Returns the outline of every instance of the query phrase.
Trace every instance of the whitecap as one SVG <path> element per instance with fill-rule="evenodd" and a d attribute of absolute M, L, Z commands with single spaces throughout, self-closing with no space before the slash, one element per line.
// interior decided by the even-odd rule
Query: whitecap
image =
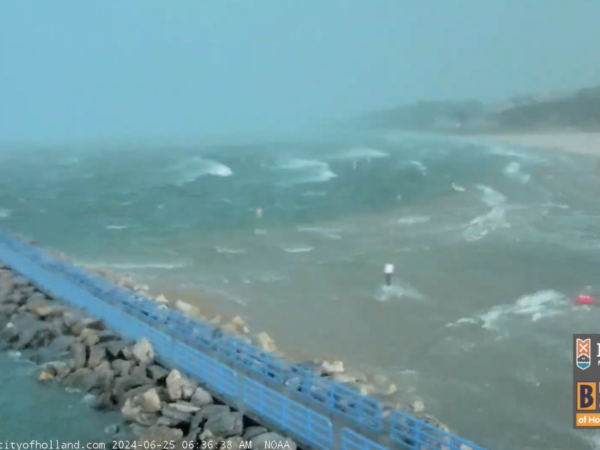
<path fill-rule="evenodd" d="M 530 161 L 541 161 L 542 159 L 538 156 L 521 148 L 512 148 L 507 146 L 497 145 L 488 146 L 488 148 L 490 153 L 499 156 L 509 157 L 521 160 Z"/>
<path fill-rule="evenodd" d="M 341 159 L 349 159 L 356 160 L 363 159 L 380 158 L 384 158 L 389 156 L 389 154 L 385 152 L 378 149 L 366 147 L 354 147 L 341 155 Z"/>
<path fill-rule="evenodd" d="M 216 161 L 195 156 L 187 159 L 170 168 L 169 171 L 174 173 L 174 185 L 181 186 L 195 181 L 199 178 L 206 175 L 221 177 L 227 177 L 233 175 L 233 171 L 227 166 Z"/>
<path fill-rule="evenodd" d="M 430 217 L 428 216 L 420 216 L 416 215 L 418 216 L 410 216 L 399 218 L 396 222 L 397 224 L 402 225 L 412 225 L 425 223 L 430 221 Z"/>
<path fill-rule="evenodd" d="M 520 163 L 516 162 L 511 162 L 505 167 L 504 172 L 508 177 L 522 184 L 526 184 L 530 180 L 531 176 L 529 174 L 522 172 Z"/>
<path fill-rule="evenodd" d="M 245 254 L 247 250 L 243 249 L 231 248 L 215 246 L 215 250 L 217 253 L 226 254 Z"/>
<path fill-rule="evenodd" d="M 282 247 L 282 250 L 288 253 L 302 253 L 311 252 L 314 248 L 315 247 L 303 246 L 292 247 L 294 246 L 290 247 Z"/>
<path fill-rule="evenodd" d="M 0 208 L 0 219 L 4 219 L 8 218 L 12 215 L 12 211 L 8 209 L 4 208 Z"/>
<path fill-rule="evenodd" d="M 415 167 L 416 167 L 419 172 L 423 175 L 427 175 L 428 171 L 427 167 L 421 162 L 419 161 L 411 161 L 410 164 Z"/>
<path fill-rule="evenodd" d="M 106 225 L 105 228 L 109 230 L 119 230 L 128 229 L 129 227 L 130 226 L 122 225 Z"/>
<path fill-rule="evenodd" d="M 485 204 L 491 208 L 488 212 L 472 219 L 465 227 L 463 233 L 463 237 L 468 241 L 476 241 L 481 239 L 491 232 L 501 228 L 505 228 L 510 226 L 506 219 L 506 198 L 499 192 L 488 186 L 482 185 L 476 187 L 482 191 L 482 195 L 481 199 Z"/>
<path fill-rule="evenodd" d="M 476 323 L 485 329 L 492 330 L 500 330 L 503 324 L 512 319 L 525 318 L 530 322 L 536 322 L 565 313 L 572 310 L 572 303 L 567 296 L 560 292 L 553 290 L 542 290 L 534 293 L 525 295 L 521 297 L 514 303 L 497 305 L 483 312 L 476 315 L 472 318 L 462 318 L 451 324 L 445 326 L 450 327 Z"/>
<path fill-rule="evenodd" d="M 22 353 L 18 351 L 16 351 L 12 350 L 14 351 L 9 351 L 8 354 L 9 358 L 13 359 L 14 360 L 20 360 L 22 356 Z"/>
<path fill-rule="evenodd" d="M 453 184 L 451 185 L 454 190 L 458 192 L 464 192 L 465 190 L 465 188 L 455 183 L 451 183 Z"/>
<path fill-rule="evenodd" d="M 292 185 L 308 183 L 326 182 L 338 176 L 332 171 L 327 163 L 319 160 L 293 159 L 288 159 L 274 166 L 276 170 L 285 172 L 285 179 L 280 183 L 283 185 Z"/>
<path fill-rule="evenodd" d="M 407 283 L 401 282 L 390 286 L 384 285 L 379 287 L 376 292 L 374 297 L 377 301 L 384 302 L 388 302 L 395 299 L 401 299 L 406 298 L 416 300 L 421 300 L 425 297 L 418 290 Z"/>

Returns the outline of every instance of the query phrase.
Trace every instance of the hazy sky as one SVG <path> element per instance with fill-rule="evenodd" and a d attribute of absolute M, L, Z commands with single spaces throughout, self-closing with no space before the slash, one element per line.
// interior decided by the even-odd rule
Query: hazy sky
<path fill-rule="evenodd" d="M 0 0 L 0 141 L 53 141 L 165 137 L 188 138 L 209 134 L 289 129 L 323 119 L 341 117 L 366 109 L 423 99 L 474 97 L 490 99 L 537 90 L 571 89 L 600 83 L 600 2 L 592 0 L 443 0 L 341 0 L 95 0 Z"/>

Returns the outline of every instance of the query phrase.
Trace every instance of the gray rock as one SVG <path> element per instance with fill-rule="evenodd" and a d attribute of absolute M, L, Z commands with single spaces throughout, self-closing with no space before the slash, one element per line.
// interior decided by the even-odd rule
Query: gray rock
<path fill-rule="evenodd" d="M 50 341 L 53 336 L 49 327 L 48 323 L 36 320 L 31 320 L 27 317 L 23 317 L 23 319 L 19 319 L 15 324 L 20 332 L 17 340 L 12 347 L 19 350 L 29 348 L 35 348 L 41 345 L 44 345 Z"/>
<path fill-rule="evenodd" d="M 231 412 L 230 406 L 226 405 L 221 405 L 211 404 L 213 405 L 208 405 L 202 408 L 199 414 L 202 414 L 205 419 L 209 419 L 222 414 Z"/>
<path fill-rule="evenodd" d="M 178 401 L 170 404 L 171 407 L 181 412 L 188 414 L 193 414 L 198 412 L 201 408 L 190 403 L 182 401 Z"/>
<path fill-rule="evenodd" d="M 130 360 L 115 359 L 111 364 L 114 371 L 117 376 L 122 375 L 120 376 L 125 376 L 130 375 L 133 366 L 133 362 Z"/>
<path fill-rule="evenodd" d="M 102 392 L 100 395 L 96 396 L 94 402 L 90 406 L 94 409 L 101 411 L 105 411 L 112 410 L 114 407 L 111 396 L 110 392 Z"/>
<path fill-rule="evenodd" d="M 88 367 L 93 368 L 97 367 L 100 363 L 106 359 L 106 349 L 102 347 L 98 346 L 91 347 L 90 353 L 87 364 Z"/>
<path fill-rule="evenodd" d="M 165 404 L 162 408 L 161 413 L 163 416 L 175 421 L 179 424 L 182 423 L 187 423 L 191 421 L 192 417 L 191 413 L 186 413 L 178 410 L 174 408 L 169 404 Z"/>
<path fill-rule="evenodd" d="M 143 385 L 146 386 L 151 386 L 152 384 L 151 380 L 143 379 L 129 375 L 125 376 L 121 376 L 116 378 L 114 382 L 113 389 L 113 395 L 117 398 L 119 403 L 121 403 L 126 393 L 131 390 L 139 387 Z"/>
<path fill-rule="evenodd" d="M 205 423 L 206 419 L 202 413 L 202 411 L 199 412 L 193 415 L 190 421 L 190 428 L 192 429 L 201 428 L 201 426 Z"/>
<path fill-rule="evenodd" d="M 219 415 L 208 418 L 204 426 L 204 431 L 208 430 L 215 436 L 227 438 L 232 436 L 241 435 L 243 431 L 243 417 L 241 413 L 233 412 L 223 413 Z"/>
<path fill-rule="evenodd" d="M 148 367 L 148 372 L 151 378 L 156 381 L 161 381 L 165 379 L 169 374 L 169 370 L 157 364 L 153 364 Z"/>
<path fill-rule="evenodd" d="M 155 413 L 151 413 L 143 412 L 141 406 L 137 405 L 134 398 L 128 398 L 125 402 L 121 410 L 123 417 L 126 421 L 133 422 L 137 423 L 141 425 L 148 426 L 155 424 L 158 419 L 158 415 Z"/>
<path fill-rule="evenodd" d="M 190 427 L 190 430 L 184 439 L 188 445 L 188 449 L 189 447 L 189 443 L 196 443 L 198 442 L 198 438 L 200 434 L 202 431 L 200 428 L 196 427 Z M 180 444 L 180 447 L 176 447 L 177 449 L 181 448 L 181 446 L 186 444 Z M 202 446 L 198 446 L 194 448 L 197 448 Z"/>
<path fill-rule="evenodd" d="M 174 401 L 182 399 L 182 390 L 183 380 L 181 374 L 178 370 L 174 369 L 169 373 L 166 379 L 166 383 L 168 394 L 170 399 Z"/>
<path fill-rule="evenodd" d="M 133 366 L 130 370 L 130 375 L 142 378 L 146 378 L 147 376 L 147 368 L 146 364 L 142 364 L 137 366 Z"/>
<path fill-rule="evenodd" d="M 104 343 L 103 345 L 106 349 L 107 353 L 113 358 L 117 358 L 122 355 L 123 350 L 129 345 L 126 341 L 120 340 L 114 340 Z"/>
<path fill-rule="evenodd" d="M 156 388 L 152 388 L 134 397 L 136 404 L 140 406 L 143 412 L 156 412 L 161 411 L 162 403 L 157 392 Z"/>
<path fill-rule="evenodd" d="M 65 353 L 69 351 L 73 343 L 73 337 L 69 336 L 63 336 L 59 336 L 51 343 L 49 348 L 53 351 L 61 354 Z"/>
<path fill-rule="evenodd" d="M 65 326 L 72 332 L 73 328 L 74 327 L 82 320 L 81 316 L 70 311 L 68 311 L 63 314 L 62 319 Z M 72 333 L 79 335 L 80 333 L 81 332 L 77 333 Z"/>
<path fill-rule="evenodd" d="M 62 361 L 52 361 L 46 363 L 41 366 L 41 371 L 46 373 L 53 377 L 60 377 L 65 376 L 69 373 L 70 369 L 68 364 Z"/>
<path fill-rule="evenodd" d="M 89 348 L 90 348 L 97 345 L 100 341 L 100 339 L 96 330 L 85 328 L 80 335 L 80 340 Z"/>
<path fill-rule="evenodd" d="M 132 353 L 134 358 L 138 363 L 142 363 L 149 364 L 153 361 L 155 355 L 154 350 L 151 343 L 147 339 L 143 338 L 136 342 L 132 349 Z"/>
<path fill-rule="evenodd" d="M 201 407 L 203 407 L 214 403 L 214 399 L 212 398 L 211 394 L 204 389 L 200 387 L 198 387 L 191 396 L 189 401 L 194 405 Z"/>
<path fill-rule="evenodd" d="M 265 427 L 259 426 L 250 426 L 252 427 L 247 427 L 245 431 L 244 430 L 243 438 L 246 440 L 250 440 L 255 437 L 262 434 L 267 433 L 268 431 Z"/>
<path fill-rule="evenodd" d="M 324 372 L 321 362 L 316 360 L 308 360 L 310 361 L 306 361 L 298 363 L 297 365 L 310 372 L 314 374 L 319 376 L 323 376 Z"/>
<path fill-rule="evenodd" d="M 286 438 L 276 433 L 272 432 L 269 432 L 256 436 L 250 440 L 252 450 L 265 450 L 273 448 L 291 450 L 296 450 L 297 448 L 296 443 L 289 438 Z"/>
<path fill-rule="evenodd" d="M 7 343 L 10 344 L 14 342 L 18 339 L 19 335 L 18 329 L 14 323 L 10 322 L 1 330 L 0 334 L 0 338 Z"/>
<path fill-rule="evenodd" d="M 139 386 L 126 391 L 122 396 L 123 400 L 136 397 L 142 394 L 151 389 L 155 388 L 153 385 L 149 384 L 144 384 L 146 385 Z"/>
<path fill-rule="evenodd" d="M 64 313 L 65 308 L 64 307 L 46 302 L 35 304 L 28 304 L 28 309 L 42 319 L 48 320 L 50 318 L 60 316 Z"/>
<path fill-rule="evenodd" d="M 188 401 L 191 397 L 195 391 L 197 387 L 198 387 L 196 383 L 191 380 L 187 378 L 183 377 L 182 382 L 182 386 L 181 390 L 182 392 L 182 399 Z"/>
<path fill-rule="evenodd" d="M 81 388 L 86 391 L 88 391 L 87 387 L 96 383 L 98 375 L 89 368 L 80 368 L 64 377 L 63 383 L 68 386 L 77 388 Z"/>
<path fill-rule="evenodd" d="M 133 350 L 133 346 L 127 345 L 129 346 L 124 347 L 121 352 L 124 358 L 130 360 L 134 360 Z"/>
<path fill-rule="evenodd" d="M 74 342 L 72 346 L 73 362 L 73 368 L 78 369 L 85 367 L 87 359 L 87 351 L 86 347 L 83 343 L 79 342 Z"/>
<path fill-rule="evenodd" d="M 104 330 L 98 331 L 97 334 L 100 343 L 105 344 L 106 344 L 110 342 L 124 342 L 120 336 L 114 332 L 110 330 Z"/>
<path fill-rule="evenodd" d="M 80 335 L 84 329 L 102 330 L 105 328 L 102 320 L 94 318 L 84 318 L 77 321 L 70 326 L 72 333 L 76 335 Z"/>
<path fill-rule="evenodd" d="M 13 314 L 17 311 L 18 307 L 18 305 L 10 303 L 6 303 L 8 304 L 0 304 L 0 315 L 9 316 Z"/>

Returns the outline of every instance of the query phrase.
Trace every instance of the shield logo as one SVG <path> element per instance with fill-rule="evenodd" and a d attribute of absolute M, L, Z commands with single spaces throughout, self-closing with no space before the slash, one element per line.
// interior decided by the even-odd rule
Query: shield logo
<path fill-rule="evenodd" d="M 579 337 L 576 341 L 576 365 L 579 369 L 584 370 L 591 366 L 591 339 L 579 339 Z"/>

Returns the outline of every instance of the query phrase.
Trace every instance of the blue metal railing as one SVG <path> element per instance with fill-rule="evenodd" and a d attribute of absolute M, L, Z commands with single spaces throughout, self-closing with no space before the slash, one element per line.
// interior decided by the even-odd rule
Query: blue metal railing
<path fill-rule="evenodd" d="M 135 340 L 144 337 L 152 343 L 158 356 L 167 363 L 180 369 L 203 384 L 218 395 L 229 399 L 275 425 L 283 432 L 287 432 L 300 442 L 324 450 L 339 448 L 343 450 L 381 450 L 390 447 L 412 450 L 483 450 L 482 448 L 400 411 L 391 412 L 389 421 L 385 421 L 382 404 L 347 387 L 316 375 L 297 364 L 289 365 L 281 359 L 252 345 L 240 338 L 220 332 L 210 324 L 191 319 L 178 311 L 172 310 L 120 287 L 101 277 L 52 256 L 47 252 L 0 232 L 0 259 L 49 294 L 83 309 L 91 315 L 102 319 L 125 337 Z M 343 426 L 344 421 L 355 425 Z M 296 397 L 307 404 L 295 401 Z"/>

